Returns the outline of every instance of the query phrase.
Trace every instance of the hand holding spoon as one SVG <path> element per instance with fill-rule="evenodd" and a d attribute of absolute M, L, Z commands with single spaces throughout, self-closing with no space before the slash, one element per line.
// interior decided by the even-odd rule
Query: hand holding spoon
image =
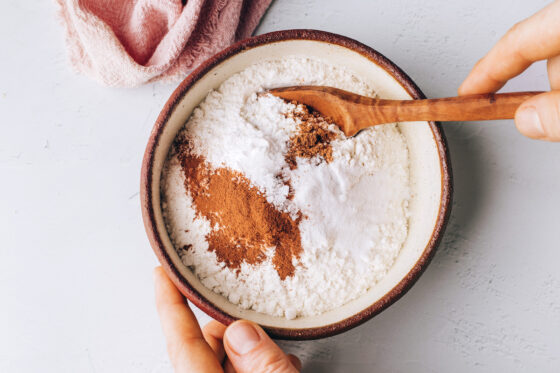
<path fill-rule="evenodd" d="M 379 124 L 412 121 L 471 121 L 505 119 L 514 119 L 515 112 L 522 102 L 542 92 L 524 92 L 474 95 L 446 98 L 411 100 L 391 100 L 370 98 L 332 87 L 318 86 L 296 86 L 272 89 L 268 92 L 274 95 L 289 101 L 296 101 L 306 105 L 323 115 L 330 118 L 339 126 L 346 136 L 352 136 L 365 128 Z"/>

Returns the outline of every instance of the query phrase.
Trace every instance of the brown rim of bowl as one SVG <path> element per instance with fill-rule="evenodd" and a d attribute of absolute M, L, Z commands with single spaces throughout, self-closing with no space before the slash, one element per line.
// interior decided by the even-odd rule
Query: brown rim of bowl
<path fill-rule="evenodd" d="M 425 98 L 425 96 L 412 80 L 398 67 L 384 56 L 373 49 L 352 39 L 343 36 L 322 31 L 301 29 L 277 31 L 249 38 L 236 43 L 213 56 L 204 62 L 181 82 L 166 103 L 153 128 L 146 148 L 142 164 L 140 192 L 143 221 L 151 246 L 167 274 L 183 295 L 204 312 L 221 323 L 228 325 L 236 319 L 205 298 L 181 276 L 179 270 L 175 267 L 165 249 L 156 226 L 153 207 L 151 201 L 153 193 L 152 184 L 154 154 L 164 127 L 175 108 L 188 90 L 202 77 L 213 68 L 239 52 L 266 44 L 291 40 L 306 40 L 322 42 L 338 45 L 347 48 L 364 56 L 385 70 L 396 79 L 407 92 L 415 99 Z M 423 272 L 431 260 L 441 240 L 450 214 L 453 186 L 450 159 L 446 140 L 440 123 L 428 122 L 438 147 L 442 178 L 442 196 L 437 220 L 429 242 L 421 256 L 405 277 L 384 296 L 367 308 L 348 318 L 335 323 L 318 327 L 299 329 L 265 327 L 266 331 L 273 337 L 281 339 L 302 340 L 323 338 L 344 332 L 367 321 L 395 302 L 407 292 Z"/>

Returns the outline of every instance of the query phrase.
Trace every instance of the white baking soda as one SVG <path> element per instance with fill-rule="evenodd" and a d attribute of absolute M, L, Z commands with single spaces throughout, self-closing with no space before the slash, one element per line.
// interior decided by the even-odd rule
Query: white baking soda
<path fill-rule="evenodd" d="M 192 199 L 184 184 L 185 177 L 176 154 L 171 152 L 164 169 L 162 188 L 163 209 L 167 227 L 173 242 L 185 265 L 191 268 L 204 285 L 243 308 L 290 319 L 302 316 L 317 315 L 341 306 L 363 294 L 383 278 L 394 262 L 407 235 L 408 202 L 410 197 L 408 149 L 403 136 L 395 124 L 377 126 L 363 131 L 355 137 L 347 138 L 333 125 L 339 136 L 331 142 L 333 157 L 332 162 L 320 162 L 316 159 L 298 158 L 295 170 L 287 167 L 285 156 L 288 149 L 288 141 L 298 128 L 298 120 L 285 114 L 295 110 L 297 106 L 267 94 L 257 94 L 274 87 L 300 85 L 321 85 L 334 87 L 373 97 L 376 92 L 350 70 L 315 59 L 288 57 L 257 63 L 228 79 L 196 108 L 183 129 L 195 154 L 202 156 L 214 167 L 225 167 L 241 173 L 253 183 L 276 208 L 296 216 L 299 212 L 305 217 L 299 224 L 303 251 L 298 259 L 292 259 L 296 269 L 294 275 L 281 280 L 271 261 L 274 248 L 270 248 L 268 260 L 256 265 L 242 264 L 239 270 L 230 269 L 218 261 L 214 252 L 210 251 L 205 237 L 211 230 L 209 221 L 197 215 Z M 288 198 L 289 187 L 277 177 L 280 172 L 287 176 L 293 189 L 293 198 Z"/>

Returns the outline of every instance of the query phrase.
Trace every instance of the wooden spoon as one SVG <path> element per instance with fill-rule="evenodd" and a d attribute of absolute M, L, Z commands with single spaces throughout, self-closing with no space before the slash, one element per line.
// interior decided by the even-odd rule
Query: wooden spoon
<path fill-rule="evenodd" d="M 412 121 L 470 121 L 504 119 L 513 119 L 516 110 L 522 102 L 542 92 L 525 92 L 494 94 L 485 94 L 435 99 L 405 100 L 396 100 L 376 99 L 359 95 L 336 88 L 320 86 L 298 86 L 273 89 L 268 92 L 289 101 L 296 101 L 310 107 L 326 117 L 330 118 L 339 126 L 346 136 L 352 136 L 365 128 L 379 124 Z"/>

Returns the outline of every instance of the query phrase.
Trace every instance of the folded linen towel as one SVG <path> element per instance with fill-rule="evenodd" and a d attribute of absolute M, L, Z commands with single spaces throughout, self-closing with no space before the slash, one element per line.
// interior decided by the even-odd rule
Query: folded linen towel
<path fill-rule="evenodd" d="M 213 54 L 236 41 L 250 36 L 272 0 L 92 0 L 58 0 L 61 19 L 66 29 L 66 40 L 72 66 L 79 72 L 89 76 L 108 86 L 136 86 L 146 82 L 158 80 L 180 80 L 200 63 Z"/>

